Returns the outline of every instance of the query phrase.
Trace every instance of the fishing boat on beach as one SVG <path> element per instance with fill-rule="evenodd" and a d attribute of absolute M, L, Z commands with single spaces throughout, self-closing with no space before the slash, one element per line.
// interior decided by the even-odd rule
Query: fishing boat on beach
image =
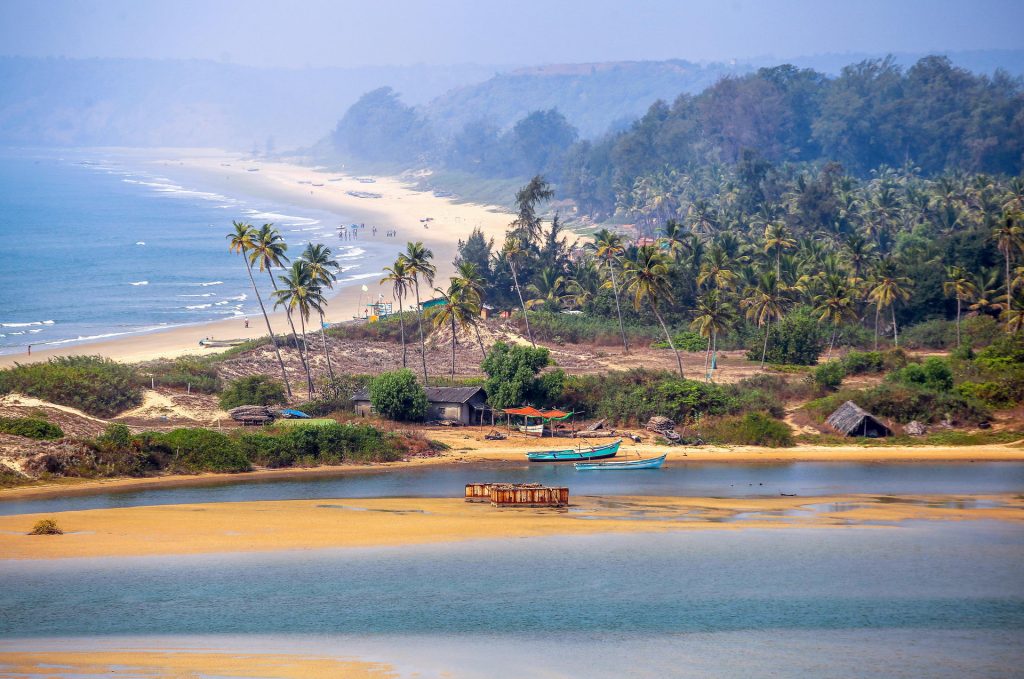
<path fill-rule="evenodd" d="M 528 425 L 518 425 L 518 429 L 521 433 L 539 436 L 543 434 L 544 425 L 542 424 Z"/>
<path fill-rule="evenodd" d="M 658 457 L 645 459 L 601 462 L 577 462 L 573 464 L 577 471 L 595 471 L 599 470 L 614 471 L 636 470 L 649 469 L 657 469 L 661 467 L 667 457 L 667 453 Z"/>
<path fill-rule="evenodd" d="M 557 450 L 527 452 L 528 461 L 580 461 L 604 459 L 614 457 L 617 453 L 622 442 L 621 438 L 613 442 L 602 446 L 580 446 L 576 448 Z"/>
<path fill-rule="evenodd" d="M 233 347 L 243 344 L 248 340 L 244 339 L 233 339 L 219 340 L 212 338 L 207 338 L 200 340 L 199 345 L 205 347 L 214 348 Z"/>

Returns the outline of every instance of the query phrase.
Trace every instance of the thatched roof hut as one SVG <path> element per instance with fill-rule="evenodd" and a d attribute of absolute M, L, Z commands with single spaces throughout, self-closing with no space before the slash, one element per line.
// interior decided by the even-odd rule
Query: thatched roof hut
<path fill-rule="evenodd" d="M 839 433 L 845 436 L 864 437 L 876 438 L 893 435 L 893 431 L 878 419 L 851 401 L 847 401 L 827 418 L 828 424 Z"/>

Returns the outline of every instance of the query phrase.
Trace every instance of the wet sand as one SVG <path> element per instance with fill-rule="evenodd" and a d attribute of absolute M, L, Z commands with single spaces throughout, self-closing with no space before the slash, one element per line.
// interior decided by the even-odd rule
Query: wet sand
<path fill-rule="evenodd" d="M 1024 522 L 1024 499 L 1018 495 L 881 497 L 848 495 L 815 497 L 712 498 L 605 497 L 592 496 L 572 497 L 569 509 L 539 508 L 496 508 L 487 503 L 467 503 L 462 499 L 402 498 L 270 501 L 173 505 L 75 511 L 0 517 L 0 555 L 8 559 L 52 559 L 89 557 L 136 556 L 394 546 L 470 540 L 606 533 L 660 532 L 682 530 L 798 527 L 879 526 L 909 520 L 991 520 Z M 29 536 L 28 531 L 41 518 L 54 518 L 66 534 L 53 536 Z"/>

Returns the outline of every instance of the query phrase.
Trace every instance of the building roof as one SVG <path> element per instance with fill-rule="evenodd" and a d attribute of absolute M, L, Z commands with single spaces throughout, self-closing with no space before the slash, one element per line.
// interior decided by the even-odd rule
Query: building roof
<path fill-rule="evenodd" d="M 847 435 L 857 430 L 862 424 L 865 418 L 869 419 L 878 427 L 890 433 L 890 429 L 878 419 L 848 399 L 827 418 L 827 423 L 840 433 Z"/>
<path fill-rule="evenodd" d="M 425 390 L 428 402 L 435 403 L 466 403 L 484 390 L 479 386 L 471 386 L 469 387 L 427 387 Z M 369 401 L 370 399 L 368 388 L 364 387 L 357 390 L 352 397 L 352 401 Z"/>

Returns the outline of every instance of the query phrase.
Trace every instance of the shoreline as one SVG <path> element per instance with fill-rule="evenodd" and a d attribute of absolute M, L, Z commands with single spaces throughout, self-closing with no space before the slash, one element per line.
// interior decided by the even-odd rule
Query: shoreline
<path fill-rule="evenodd" d="M 95 151 L 118 154 L 141 167 L 156 170 L 172 179 L 207 190 L 264 197 L 292 205 L 319 210 L 378 227 L 378 232 L 396 228 L 399 234 L 393 239 L 368 236 L 343 242 L 347 245 L 373 244 L 375 248 L 393 246 L 396 257 L 407 241 L 422 240 L 433 252 L 439 282 L 455 272 L 451 261 L 457 252 L 457 240 L 466 238 L 474 227 L 479 226 L 487 236 L 500 240 L 512 216 L 495 206 L 456 202 L 414 189 L 396 177 L 376 177 L 372 186 L 360 182 L 346 172 L 307 167 L 293 162 L 250 160 L 246 155 L 215 149 L 123 149 L 99 148 Z M 198 346 L 198 341 L 205 337 L 250 339 L 267 335 L 259 310 L 249 316 L 249 329 L 240 317 L 202 322 L 172 328 L 143 330 L 115 338 L 71 343 L 48 349 L 36 344 L 30 357 L 24 352 L 0 355 L 0 368 L 43 361 L 56 356 L 99 355 L 126 363 L 216 352 Z M 353 320 L 362 311 L 360 303 L 376 299 L 381 293 L 387 301 L 393 297 L 379 282 L 372 266 L 357 273 L 375 275 L 336 285 L 328 301 L 326 321 L 336 323 Z M 285 331 L 284 313 L 269 313 L 277 335 Z M 347 192 L 371 190 L 381 198 L 358 198 Z M 298 183 L 318 179 L 322 186 Z M 419 219 L 432 218 L 425 229 Z M 336 250 L 336 241 L 325 243 Z M 246 215 L 231 215 L 235 219 L 243 219 Z M 260 172 L 247 171 L 256 165 Z M 370 289 L 363 294 L 361 285 Z"/>

